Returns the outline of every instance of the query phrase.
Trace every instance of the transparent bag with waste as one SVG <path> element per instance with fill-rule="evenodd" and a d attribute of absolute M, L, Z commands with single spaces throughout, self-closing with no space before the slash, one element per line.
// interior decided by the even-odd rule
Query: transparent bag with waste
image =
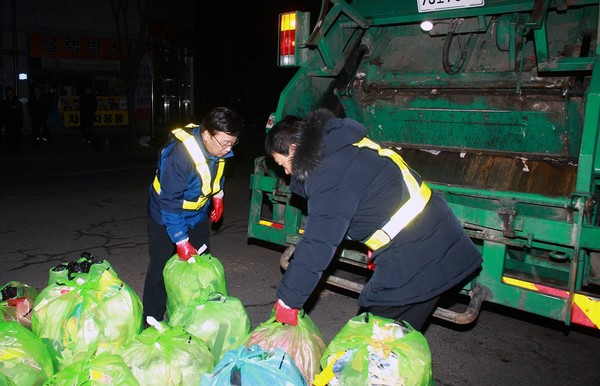
<path fill-rule="evenodd" d="M 28 329 L 17 322 L 13 321 L 0 321 L 0 385 L 4 385 L 1 378 L 3 377 L 7 380 L 6 384 L 11 385 L 26 386 L 41 385 L 43 382 L 54 374 L 54 367 L 49 353 L 43 342 Z"/>
<path fill-rule="evenodd" d="M 203 291 L 203 293 L 186 306 L 177 308 L 175 312 L 169 320 L 169 326 L 182 326 L 186 331 L 207 343 L 217 363 L 225 352 L 240 347 L 246 340 L 250 332 L 251 324 L 247 312 L 239 299 L 231 296 L 226 296 L 218 293 Z"/>
<path fill-rule="evenodd" d="M 321 361 L 323 371 L 315 377 L 314 386 L 359 385 L 381 385 L 426 386 L 433 385 L 431 354 L 427 341 L 423 335 L 406 323 L 398 324 L 394 320 L 375 316 L 369 313 L 364 313 L 350 319 L 332 340 L 323 354 Z"/>
<path fill-rule="evenodd" d="M 299 313 L 297 326 L 280 323 L 273 316 L 266 321 L 258 325 L 251 333 L 245 345 L 247 346 L 258 345 L 263 349 L 267 350 L 275 348 L 280 348 L 288 353 L 304 377 L 307 384 L 311 383 L 315 376 L 320 370 L 320 360 L 326 346 L 321 333 L 319 329 L 309 316 L 302 309 Z"/>
<path fill-rule="evenodd" d="M 31 315 L 35 299 L 37 295 L 37 290 L 23 283 L 16 281 L 10 281 L 0 288 L 0 292 L 2 296 L 0 303 L 0 315 L 2 315 L 1 320 L 10 321 L 15 321 L 27 328 L 31 330 Z"/>
<path fill-rule="evenodd" d="M 44 383 L 44 386 L 78 386 L 82 385 L 97 386 L 108 385 L 131 386 L 139 386 L 138 382 L 131 371 L 127 366 L 121 356 L 105 352 L 96 356 L 85 356 L 83 359 L 75 361 L 54 375 Z"/>
<path fill-rule="evenodd" d="M 87 353 L 92 346 L 96 349 L 96 355 L 105 351 L 115 352 L 133 340 L 142 329 L 142 303 L 138 295 L 120 279 L 108 263 L 90 265 L 89 272 L 79 272 L 70 279 L 49 285 L 38 294 L 32 314 L 32 331 L 46 343 L 57 370 L 61 370 L 72 362 L 77 353 Z"/>
<path fill-rule="evenodd" d="M 228 295 L 223 264 L 215 257 L 208 253 L 194 256 L 187 260 L 181 260 L 176 253 L 168 260 L 163 271 L 164 282 L 167 295 L 167 301 L 166 308 L 167 320 L 175 311 L 175 307 L 183 307 L 187 305 L 197 297 L 200 296 L 203 290 L 220 293 L 224 295 Z"/>
<path fill-rule="evenodd" d="M 214 367 L 214 360 L 207 343 L 187 332 L 181 326 L 173 327 L 169 326 L 164 322 L 159 322 L 148 316 L 148 322 L 150 326 L 140 333 L 120 354 L 140 384 L 146 386 L 169 386 L 173 385 L 188 386 L 199 386 L 202 375 L 211 371 Z"/>

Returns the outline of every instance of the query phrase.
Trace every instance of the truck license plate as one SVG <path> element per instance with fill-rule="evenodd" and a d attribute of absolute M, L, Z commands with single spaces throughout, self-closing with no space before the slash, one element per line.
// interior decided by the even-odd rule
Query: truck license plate
<path fill-rule="evenodd" d="M 460 8 L 475 7 L 484 5 L 484 0 L 417 0 L 418 12 L 429 12 Z"/>

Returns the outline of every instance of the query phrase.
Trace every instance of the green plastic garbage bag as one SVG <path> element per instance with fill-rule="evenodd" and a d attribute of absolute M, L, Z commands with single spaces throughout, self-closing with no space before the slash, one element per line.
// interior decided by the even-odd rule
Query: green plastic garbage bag
<path fill-rule="evenodd" d="M 138 335 L 131 344 L 120 353 L 122 357 L 140 384 L 146 386 L 199 385 L 202 375 L 211 371 L 214 367 L 214 359 L 207 344 L 203 341 L 184 331 L 182 327 L 169 327 L 165 322 L 158 322 L 153 318 L 149 316 L 148 321 L 151 326 Z"/>
<path fill-rule="evenodd" d="M 31 314 L 37 293 L 36 289 L 17 281 L 10 281 L 2 287 L 0 289 L 1 296 L 0 309 L 1 320 L 8 321 L 15 321 L 29 329 L 31 329 Z"/>
<path fill-rule="evenodd" d="M 224 295 L 228 295 L 223 265 L 217 258 L 208 253 L 192 256 L 188 261 L 180 260 L 177 253 L 168 260 L 163 271 L 164 280 L 167 297 L 166 311 L 167 321 L 174 312 L 176 307 L 182 307 L 187 305 L 197 297 L 201 295 L 201 290 L 205 289 L 211 292 L 216 292 Z"/>
<path fill-rule="evenodd" d="M 14 321 L 0 321 L 0 385 L 9 385 L 13 384 L 19 386 L 40 385 L 47 379 L 54 374 L 54 367 L 49 353 L 45 345 L 29 329 Z M 3 376 L 6 382 L 3 381 Z"/>
<path fill-rule="evenodd" d="M 286 352 L 279 348 L 268 350 L 261 349 L 258 345 L 243 347 L 226 352 L 223 358 L 211 373 L 203 375 L 200 386 L 301 386 L 306 385 L 304 378 L 291 358 Z"/>
<path fill-rule="evenodd" d="M 406 323 L 403 325 L 397 324 L 394 320 L 375 316 L 369 313 L 364 313 L 350 319 L 329 344 L 322 357 L 321 364 L 324 370 L 315 378 L 314 385 L 319 386 L 383 384 L 389 385 L 420 386 L 434 385 L 432 376 L 431 353 L 425 337 L 419 332 Z"/>
<path fill-rule="evenodd" d="M 326 346 L 321 333 L 317 326 L 308 315 L 301 311 L 298 320 L 298 326 L 289 325 L 277 322 L 273 316 L 268 320 L 258 325 L 252 332 L 244 346 L 259 345 L 262 349 L 269 350 L 279 347 L 288 353 L 304 377 L 309 385 L 320 370 L 320 360 Z"/>
<path fill-rule="evenodd" d="M 110 270 L 112 268 L 108 261 L 102 258 L 94 257 L 90 252 L 83 252 L 77 260 L 73 261 L 64 262 L 50 269 L 49 276 L 48 285 L 57 284 L 65 284 L 81 274 L 88 274 L 93 264 L 94 265 L 98 265 L 105 269 Z M 94 268 L 98 270 L 98 267 Z"/>
<path fill-rule="evenodd" d="M 10 379 L 1 373 L 0 374 L 0 385 L 3 386 L 16 386 Z"/>
<path fill-rule="evenodd" d="M 250 331 L 251 325 L 247 312 L 239 299 L 217 293 L 209 293 L 205 292 L 185 307 L 178 307 L 175 312 L 169 320 L 169 324 L 173 326 L 182 326 L 186 331 L 207 343 L 213 355 L 216 363 L 220 360 L 225 352 L 239 347 L 245 342 Z"/>
<path fill-rule="evenodd" d="M 57 373 L 45 382 L 43 386 L 97 386 L 108 385 L 131 386 L 139 386 L 139 383 L 120 355 L 105 352 L 94 357 L 86 357 L 73 363 Z"/>
<path fill-rule="evenodd" d="M 72 362 L 74 356 L 78 353 L 87 353 L 91 347 L 95 348 L 97 354 L 107 351 L 114 352 L 131 342 L 140 331 L 142 326 L 142 305 L 139 296 L 118 277 L 112 268 L 108 269 L 102 264 L 93 264 L 87 273 L 80 273 L 63 284 L 51 284 L 41 291 L 36 299 L 32 317 L 32 331 L 46 343 L 57 370 L 61 370 Z"/>

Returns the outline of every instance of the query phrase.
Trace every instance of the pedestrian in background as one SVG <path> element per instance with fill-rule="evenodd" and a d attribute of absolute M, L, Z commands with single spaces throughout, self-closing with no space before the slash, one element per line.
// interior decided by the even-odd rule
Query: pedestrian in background
<path fill-rule="evenodd" d="M 21 103 L 16 96 L 15 91 L 12 87 L 5 87 L 5 98 L 0 105 L 0 118 L 5 129 L 8 150 L 14 152 L 19 152 L 21 148 L 23 121 L 23 108 Z"/>
<path fill-rule="evenodd" d="M 50 92 L 50 111 L 48 115 L 48 123 L 50 131 L 58 129 L 60 122 L 60 111 L 57 102 L 55 94 L 55 90 L 51 89 Z"/>
<path fill-rule="evenodd" d="M 162 321 L 166 310 L 166 293 L 163 275 L 163 271 L 167 261 L 176 253 L 183 260 L 187 260 L 193 255 L 199 254 L 196 248 L 205 248 L 204 252 L 210 252 L 209 225 L 220 220 L 223 212 L 223 202 L 224 170 L 225 160 L 233 156 L 232 149 L 237 143 L 243 127 L 241 118 L 236 112 L 224 107 L 219 107 L 209 111 L 199 126 L 189 125 L 184 129 L 173 130 L 169 139 L 161 150 L 153 183 L 149 186 L 148 199 L 148 214 L 149 262 L 145 280 L 143 295 L 144 321 L 149 316 Z"/>
<path fill-rule="evenodd" d="M 27 108 L 31 118 L 31 128 L 33 143 L 36 148 L 39 142 L 51 142 L 51 135 L 48 124 L 48 118 L 52 106 L 51 101 L 48 95 L 42 92 L 41 86 L 37 84 L 33 86 L 32 94 L 28 100 Z"/>
<path fill-rule="evenodd" d="M 304 232 L 297 244 L 291 261 L 278 287 L 274 314 L 278 321 L 289 324 L 297 324 L 298 309 L 302 308 L 332 260 L 336 251 L 345 238 L 358 241 L 369 247 L 369 263 L 374 266 L 373 274 L 361 292 L 358 302 L 363 312 L 410 323 L 416 330 L 422 330 L 435 309 L 440 296 L 458 285 L 479 269 L 482 257 L 443 198 L 431 190 L 416 172 L 412 170 L 394 150 L 368 138 L 366 128 L 356 120 L 337 118 L 330 110 L 320 109 L 311 113 L 304 119 L 289 117 L 279 122 L 268 132 L 265 147 L 267 154 L 291 176 L 290 190 L 306 199 L 308 211 Z"/>
<path fill-rule="evenodd" d="M 94 95 L 90 86 L 86 86 L 84 90 L 84 94 L 80 98 L 79 104 L 80 118 L 80 122 L 82 141 L 89 143 L 91 143 L 93 139 L 93 125 L 96 119 L 97 103 L 97 99 Z"/>

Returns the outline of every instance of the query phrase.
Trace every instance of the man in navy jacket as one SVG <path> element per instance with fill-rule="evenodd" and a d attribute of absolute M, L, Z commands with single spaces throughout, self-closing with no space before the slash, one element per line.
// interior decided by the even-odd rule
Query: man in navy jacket
<path fill-rule="evenodd" d="M 297 313 L 315 288 L 341 242 L 346 238 L 363 242 L 373 251 L 374 273 L 358 298 L 362 313 L 367 311 L 379 316 L 408 321 L 415 329 L 422 329 L 433 312 L 440 296 L 463 281 L 480 267 L 482 257 L 444 200 L 428 188 L 417 173 L 410 169 L 396 152 L 366 138 L 366 128 L 355 120 L 336 118 L 329 110 L 321 109 L 311 113 L 304 119 L 289 117 L 278 123 L 269 132 L 266 139 L 266 152 L 290 175 L 292 192 L 306 198 L 308 210 L 304 232 L 298 242 L 292 259 L 278 287 L 274 313 L 279 322 L 297 324 Z"/>
<path fill-rule="evenodd" d="M 210 252 L 209 231 L 209 221 L 218 222 L 223 214 L 223 170 L 226 159 L 233 156 L 232 148 L 238 143 L 238 137 L 242 130 L 242 121 L 238 114 L 225 107 L 219 107 L 210 111 L 199 126 L 191 124 L 184 129 L 173 130 L 171 137 L 161 150 L 155 177 L 148 191 L 148 230 L 150 259 L 146 276 L 143 295 L 144 320 L 149 316 L 162 321 L 166 308 L 166 292 L 163 277 L 163 270 L 167 262 L 176 252 L 181 260 L 187 260 L 193 255 L 199 254 L 196 247 L 206 252 Z M 209 215 L 209 208 L 212 201 L 212 209 Z"/>

